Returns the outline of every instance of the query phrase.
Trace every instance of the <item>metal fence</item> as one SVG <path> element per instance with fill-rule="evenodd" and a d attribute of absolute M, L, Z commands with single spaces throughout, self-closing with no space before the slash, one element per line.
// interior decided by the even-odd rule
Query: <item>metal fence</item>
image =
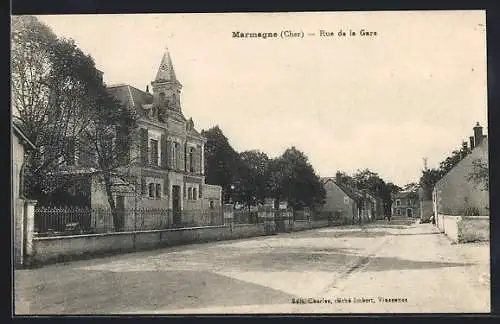
<path fill-rule="evenodd" d="M 117 211 L 113 214 L 110 209 L 61 207 L 36 207 L 34 216 L 35 222 L 35 232 L 37 236 L 70 235 L 114 232 L 150 230 L 202 226 L 215 226 L 224 224 L 224 219 L 220 209 L 197 210 L 184 210 L 177 213 L 170 209 L 128 209 Z"/>
<path fill-rule="evenodd" d="M 263 221 L 264 220 L 259 219 L 258 212 L 256 211 L 242 210 L 235 210 L 233 216 L 233 223 L 236 224 L 258 224 L 258 223 Z"/>

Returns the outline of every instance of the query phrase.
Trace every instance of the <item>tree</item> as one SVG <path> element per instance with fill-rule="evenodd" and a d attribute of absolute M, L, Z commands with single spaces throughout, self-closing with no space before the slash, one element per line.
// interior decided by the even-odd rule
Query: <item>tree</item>
<path fill-rule="evenodd" d="M 470 148 L 469 148 L 465 142 L 464 142 L 461 147 L 460 149 L 453 150 L 450 156 L 448 157 L 440 163 L 440 170 L 443 176 L 447 173 L 456 165 L 467 155 L 471 152 Z"/>
<path fill-rule="evenodd" d="M 427 169 L 422 171 L 422 175 L 419 181 L 419 184 L 422 189 L 424 197 L 422 197 L 426 200 L 428 200 L 432 199 L 432 191 L 436 183 L 441 179 L 442 175 L 442 171 L 438 169 Z"/>
<path fill-rule="evenodd" d="M 60 175 L 60 168 L 72 162 L 72 153 L 77 145 L 85 128 L 89 125 L 96 92 L 101 82 L 91 57 L 85 55 L 78 49 L 72 40 L 58 39 L 49 28 L 31 16 L 13 17 L 12 28 L 12 104 L 15 121 L 26 133 L 29 138 L 39 149 L 27 157 L 26 183 L 27 195 L 36 198 L 53 191 L 64 184 L 64 180 Z"/>
<path fill-rule="evenodd" d="M 131 161 L 130 152 L 131 148 L 137 135 L 137 117 L 136 112 L 122 105 L 109 94 L 103 85 L 98 93 L 96 100 L 97 106 L 93 112 L 91 121 L 84 134 L 84 140 L 80 142 L 79 150 L 83 153 L 87 155 L 94 153 L 96 158 L 95 162 L 101 179 L 104 184 L 106 195 L 113 219 L 115 230 L 119 230 L 123 228 L 123 215 L 119 215 L 116 209 L 115 201 L 113 195 L 113 188 L 115 184 L 114 178 L 118 177 L 124 179 L 128 183 L 131 179 L 127 177 L 128 172 L 127 167 L 135 161 Z"/>
<path fill-rule="evenodd" d="M 284 152 L 281 156 L 273 160 L 270 164 L 268 173 L 269 177 L 268 190 L 272 197 L 276 199 L 286 199 L 291 207 L 297 209 L 305 207 L 310 207 L 314 208 L 324 203 L 326 194 L 320 179 L 315 172 L 304 153 L 298 150 L 293 146 Z"/>
<path fill-rule="evenodd" d="M 129 152 L 136 126 L 135 112 L 121 105 L 108 94 L 100 73 L 96 68 L 92 57 L 83 53 L 71 39 L 58 39 L 49 29 L 35 18 L 29 17 L 13 17 L 12 80 L 13 108 L 18 122 L 39 149 L 28 158 L 27 186 L 30 190 L 31 196 L 38 198 L 62 188 L 70 178 L 66 175 L 71 174 L 76 163 L 76 149 L 82 159 L 80 165 L 96 168 L 103 179 L 115 226 L 118 230 L 123 225 L 117 215 L 112 190 L 113 183 L 112 176 L 119 175 L 130 162 Z"/>
<path fill-rule="evenodd" d="M 476 159 L 472 162 L 473 166 L 473 170 L 468 174 L 467 179 L 469 181 L 482 186 L 482 190 L 489 190 L 489 171 L 488 162 L 481 159 Z"/>
<path fill-rule="evenodd" d="M 223 187 L 223 200 L 228 201 L 232 195 L 232 188 L 239 177 L 238 173 L 242 173 L 244 170 L 239 170 L 242 166 L 238 153 L 231 147 L 228 140 L 219 127 L 215 126 L 207 130 L 202 130 L 201 134 L 207 138 L 207 141 L 205 145 L 205 173 L 207 183 L 219 185 Z"/>
<path fill-rule="evenodd" d="M 263 202 L 266 195 L 267 175 L 270 159 L 266 154 L 257 150 L 249 150 L 239 154 L 239 159 L 242 161 L 239 173 L 239 182 L 236 189 L 238 193 L 237 199 L 240 201 L 245 202 L 248 208 L 256 203 Z"/>

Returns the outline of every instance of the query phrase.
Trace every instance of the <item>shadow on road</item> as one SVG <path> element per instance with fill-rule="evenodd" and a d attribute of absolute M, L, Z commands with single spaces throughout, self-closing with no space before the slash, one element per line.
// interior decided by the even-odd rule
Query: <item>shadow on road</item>
<path fill-rule="evenodd" d="M 290 303 L 294 296 L 278 290 L 217 274 L 207 271 L 136 271 L 118 272 L 98 271 L 92 281 L 81 280 L 73 282 L 69 285 L 60 286 L 54 285 L 44 287 L 43 297 L 35 292 L 24 292 L 23 299 L 29 303 L 29 313 L 33 315 L 44 314 L 112 314 L 127 311 L 144 311 L 160 309 L 174 309 L 219 306 L 264 305 L 286 303 Z M 86 277 L 86 271 L 76 270 L 81 272 L 82 279 Z"/>

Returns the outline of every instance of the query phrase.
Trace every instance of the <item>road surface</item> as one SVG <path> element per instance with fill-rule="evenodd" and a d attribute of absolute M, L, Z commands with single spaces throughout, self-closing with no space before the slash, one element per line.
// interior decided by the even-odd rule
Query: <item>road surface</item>
<path fill-rule="evenodd" d="M 490 312 L 489 259 L 489 244 L 485 243 L 454 245 L 430 224 L 415 224 L 409 225 L 381 222 L 361 227 L 353 226 L 334 227 L 249 239 L 182 246 L 47 266 L 36 269 L 14 271 L 15 314 L 175 314 L 294 313 L 359 313 Z"/>

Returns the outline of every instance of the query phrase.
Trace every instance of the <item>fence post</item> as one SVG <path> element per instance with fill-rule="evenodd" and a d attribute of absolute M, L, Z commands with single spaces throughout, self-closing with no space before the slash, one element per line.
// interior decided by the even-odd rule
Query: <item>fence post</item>
<path fill-rule="evenodd" d="M 34 233 L 34 211 L 37 201 L 33 200 L 26 200 L 24 204 L 23 217 L 24 231 L 23 249 L 23 253 L 22 264 L 28 266 L 32 263 L 34 255 L 33 243 Z"/>

